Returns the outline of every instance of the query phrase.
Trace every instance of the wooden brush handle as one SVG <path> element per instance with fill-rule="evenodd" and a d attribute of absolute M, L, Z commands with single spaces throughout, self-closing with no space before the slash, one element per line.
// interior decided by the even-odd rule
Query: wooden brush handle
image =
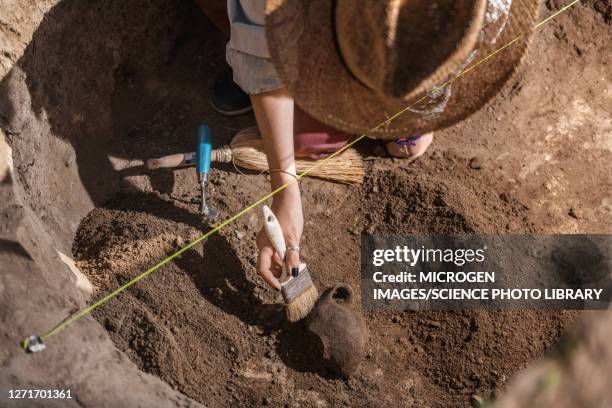
<path fill-rule="evenodd" d="M 262 208 L 264 220 L 264 228 L 268 238 L 271 242 L 275 250 L 283 261 L 285 260 L 286 250 L 286 244 L 284 238 L 282 229 L 276 217 L 270 208 L 265 205 Z M 280 281 L 282 283 L 286 281 L 288 277 L 288 272 L 284 264 L 283 265 Z"/>
<path fill-rule="evenodd" d="M 286 252 L 286 245 L 283 234 L 282 229 L 276 217 L 270 208 L 264 205 L 263 207 L 264 221 L 264 228 L 268 237 L 272 244 L 275 250 L 279 255 L 280 258 L 284 260 Z"/>
<path fill-rule="evenodd" d="M 146 160 L 146 167 L 150 170 L 154 170 L 160 168 L 173 168 L 182 166 L 186 166 L 190 165 L 195 164 L 195 153 L 178 153 L 165 156 L 159 158 L 155 158 Z"/>

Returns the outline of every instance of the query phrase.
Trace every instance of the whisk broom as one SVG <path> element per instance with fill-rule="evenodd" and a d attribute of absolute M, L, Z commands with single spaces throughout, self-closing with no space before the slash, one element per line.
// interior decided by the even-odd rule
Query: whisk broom
<path fill-rule="evenodd" d="M 253 127 L 242 130 L 234 137 L 229 146 L 226 145 L 212 151 L 211 158 L 212 162 L 227 163 L 232 163 L 236 166 L 255 171 L 268 171 L 268 165 L 261 138 L 259 138 L 257 128 Z M 308 176 L 349 184 L 362 184 L 364 175 L 363 162 L 361 156 L 354 149 L 350 148 L 309 172 Z M 195 164 L 195 153 L 180 153 L 147 160 L 145 165 L 149 169 L 181 167 Z M 298 173 L 305 171 L 317 161 L 306 159 L 296 159 L 296 167 Z"/>

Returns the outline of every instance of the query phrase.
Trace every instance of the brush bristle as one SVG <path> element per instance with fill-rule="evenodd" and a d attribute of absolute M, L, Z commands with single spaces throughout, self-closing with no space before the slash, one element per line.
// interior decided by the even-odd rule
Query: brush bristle
<path fill-rule="evenodd" d="M 290 302 L 286 306 L 286 316 L 289 321 L 294 322 L 298 321 L 306 317 L 310 312 L 314 306 L 319 296 L 317 288 L 313 285 L 311 285 L 299 295 Z"/>

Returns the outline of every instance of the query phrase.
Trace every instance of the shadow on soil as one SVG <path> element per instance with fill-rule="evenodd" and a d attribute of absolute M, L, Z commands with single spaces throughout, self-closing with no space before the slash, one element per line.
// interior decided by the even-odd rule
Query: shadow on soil
<path fill-rule="evenodd" d="M 26 153 L 39 143 L 44 154 L 45 146 L 57 144 L 53 138 L 70 143 L 76 154 L 76 165 L 80 181 L 95 205 L 101 205 L 120 188 L 123 176 L 130 175 L 115 168 L 111 158 L 123 160 L 137 160 L 166 154 L 193 150 L 193 129 L 202 122 L 211 122 L 215 136 L 215 144 L 225 143 L 231 132 L 225 129 L 226 122 L 213 111 L 208 100 L 209 83 L 224 59 L 225 38 L 201 13 L 193 1 L 177 2 L 168 0 L 100 1 L 92 3 L 73 0 L 60 1 L 46 14 L 21 58 L 0 84 L 0 125 L 10 137 L 16 163 L 28 162 Z M 170 192 L 175 182 L 172 171 L 149 173 L 141 167 L 140 173 L 150 174 L 152 187 L 160 192 Z"/>

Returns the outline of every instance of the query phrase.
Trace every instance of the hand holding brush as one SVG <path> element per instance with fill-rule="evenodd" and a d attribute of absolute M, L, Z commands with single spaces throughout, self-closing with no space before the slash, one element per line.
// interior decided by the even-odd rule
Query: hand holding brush
<path fill-rule="evenodd" d="M 281 272 L 279 277 L 273 279 L 271 284 L 280 290 L 286 305 L 286 312 L 288 320 L 294 322 L 302 319 L 307 316 L 314 306 L 318 297 L 318 292 L 312 281 L 308 269 L 304 263 L 300 263 L 296 266 L 289 268 L 285 262 L 287 255 L 287 249 L 298 252 L 300 248 L 289 248 L 285 245 L 285 241 L 280 223 L 270 208 L 264 205 L 263 207 L 264 227 L 265 234 L 274 249 L 277 260 L 282 260 Z M 263 248 L 260 254 L 260 261 L 262 258 Z M 261 264 L 258 261 L 258 272 Z"/>

